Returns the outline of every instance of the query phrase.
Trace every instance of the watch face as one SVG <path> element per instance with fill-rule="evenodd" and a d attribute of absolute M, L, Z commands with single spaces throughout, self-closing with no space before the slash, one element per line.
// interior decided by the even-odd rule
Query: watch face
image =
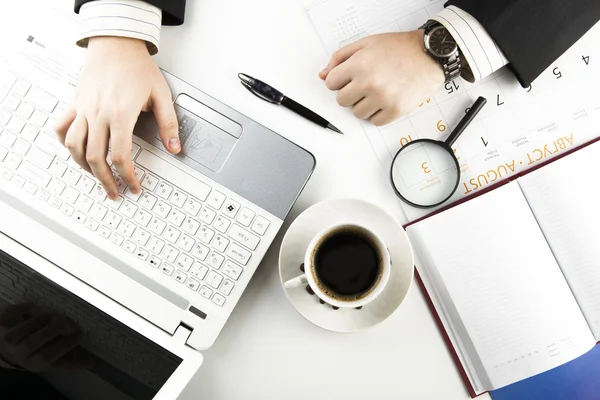
<path fill-rule="evenodd" d="M 457 51 L 458 47 L 457 43 L 449 32 L 444 26 L 439 26 L 430 31 L 426 42 L 426 46 L 429 51 L 436 56 L 446 58 L 451 56 Z"/>

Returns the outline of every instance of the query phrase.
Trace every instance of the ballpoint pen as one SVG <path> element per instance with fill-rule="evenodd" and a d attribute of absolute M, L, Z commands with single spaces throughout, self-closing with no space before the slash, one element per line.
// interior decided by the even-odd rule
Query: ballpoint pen
<path fill-rule="evenodd" d="M 340 134 L 344 134 L 341 131 L 325 119 L 314 112 L 303 106 L 269 85 L 259 80 L 241 73 L 237 75 L 241 81 L 242 85 L 246 87 L 249 91 L 261 99 L 270 103 L 284 106 L 297 114 L 307 119 L 324 128 L 329 129 Z"/>

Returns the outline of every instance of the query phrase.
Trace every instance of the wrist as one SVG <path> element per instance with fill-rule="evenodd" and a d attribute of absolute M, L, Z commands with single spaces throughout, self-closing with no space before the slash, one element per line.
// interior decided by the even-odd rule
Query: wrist
<path fill-rule="evenodd" d="M 144 40 L 126 37 L 108 36 L 100 36 L 89 38 L 88 49 L 93 51 L 98 50 L 102 51 L 105 50 L 113 50 L 117 48 L 121 51 L 142 51 L 148 52 L 147 44 Z"/>
<path fill-rule="evenodd" d="M 111 47 L 115 46 L 122 47 L 128 47 L 134 49 L 140 49 L 138 48 L 146 49 L 146 42 L 140 39 L 131 38 L 127 37 L 113 36 L 97 36 L 89 38 L 88 48 Z"/>
<path fill-rule="evenodd" d="M 434 59 L 428 51 L 425 46 L 425 29 L 418 29 L 410 33 L 413 35 L 413 40 L 420 52 L 423 56 L 424 71 L 426 71 L 430 79 L 434 82 L 440 85 L 444 84 L 445 80 L 445 75 L 443 66 L 436 60 Z"/>

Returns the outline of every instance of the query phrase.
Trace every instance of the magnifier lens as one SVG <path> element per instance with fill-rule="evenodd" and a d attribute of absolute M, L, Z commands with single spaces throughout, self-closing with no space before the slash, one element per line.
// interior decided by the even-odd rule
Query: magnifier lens
<path fill-rule="evenodd" d="M 452 196 L 458 187 L 460 176 L 459 166 L 452 150 L 443 143 L 430 140 L 418 140 L 403 147 L 394 160 L 392 168 L 392 181 L 397 191 L 404 201 L 416 207 L 432 207 L 442 204 Z"/>

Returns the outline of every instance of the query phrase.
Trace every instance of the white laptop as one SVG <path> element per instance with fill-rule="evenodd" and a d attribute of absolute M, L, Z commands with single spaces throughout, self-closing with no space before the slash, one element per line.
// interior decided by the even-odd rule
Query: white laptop
<path fill-rule="evenodd" d="M 83 332 L 119 332 L 132 346 L 116 351 L 115 340 L 103 340 L 87 335 L 82 346 L 120 373 L 116 386 L 133 399 L 131 387 L 145 387 L 143 398 L 176 398 L 199 368 L 202 359 L 199 352 L 212 346 L 315 167 L 313 155 L 166 72 L 179 118 L 183 152 L 177 156 L 168 155 L 157 138 L 157 128 L 151 115 L 142 115 L 136 127 L 132 157 L 143 192 L 134 196 L 117 176 L 120 193 L 118 201 L 109 201 L 98 182 L 75 164 L 52 132 L 54 120 L 72 96 L 82 55 L 79 50 L 56 52 L 54 43 L 34 30 L 14 34 L 10 41 L 1 38 L 3 50 L 11 47 L 11 52 L 0 57 L 0 251 L 6 260 L 0 269 L 0 300 L 9 305 L 33 302 L 71 317 L 82 325 Z M 157 357 L 140 364 L 145 371 L 134 371 L 130 361 L 152 348 Z M 50 20 L 56 27 L 74 23 L 67 17 L 59 21 Z M 99 376 L 107 380 L 115 374 L 103 372 Z M 120 353 L 121 359 L 112 359 L 107 354 Z M 131 377 L 133 386 L 122 383 Z"/>

